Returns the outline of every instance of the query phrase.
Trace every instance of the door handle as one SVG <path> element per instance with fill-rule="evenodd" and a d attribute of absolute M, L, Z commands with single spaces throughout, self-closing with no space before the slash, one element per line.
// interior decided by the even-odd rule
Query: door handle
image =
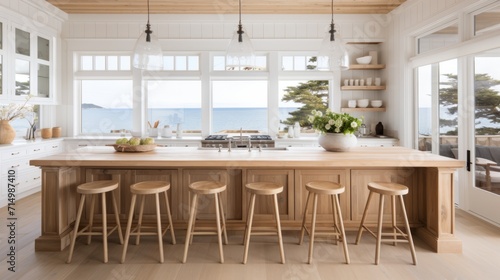
<path fill-rule="evenodd" d="M 472 163 L 471 160 L 470 150 L 467 150 L 466 168 L 468 172 L 469 171 L 470 173 L 470 168 Z"/>

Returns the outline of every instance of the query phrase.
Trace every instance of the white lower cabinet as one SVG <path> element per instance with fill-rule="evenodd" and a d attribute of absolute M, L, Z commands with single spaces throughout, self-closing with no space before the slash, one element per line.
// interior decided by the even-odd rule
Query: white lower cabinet
<path fill-rule="evenodd" d="M 15 143 L 15 145 L 10 145 L 0 146 L 0 157 L 1 161 L 0 166 L 0 207 L 6 206 L 9 201 L 9 183 L 11 188 L 16 190 L 10 193 L 15 193 L 15 200 L 25 197 L 40 190 L 41 182 L 41 171 L 38 167 L 30 166 L 30 160 L 58 153 L 64 151 L 63 139 L 52 139 L 32 142 Z M 15 172 L 15 180 L 13 178 Z M 9 172 L 11 176 L 9 178 Z"/>

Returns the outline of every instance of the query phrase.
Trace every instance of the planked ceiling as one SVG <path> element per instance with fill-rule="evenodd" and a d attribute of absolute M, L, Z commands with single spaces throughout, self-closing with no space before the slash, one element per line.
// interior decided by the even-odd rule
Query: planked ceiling
<path fill-rule="evenodd" d="M 45 0 L 68 14 L 143 14 L 147 13 L 147 0 Z M 242 14 L 331 14 L 331 0 L 242 0 Z M 233 14 L 238 13 L 238 0 L 150 0 L 150 14 Z M 334 14 L 385 14 L 391 11 L 407 0 L 334 0 Z"/>

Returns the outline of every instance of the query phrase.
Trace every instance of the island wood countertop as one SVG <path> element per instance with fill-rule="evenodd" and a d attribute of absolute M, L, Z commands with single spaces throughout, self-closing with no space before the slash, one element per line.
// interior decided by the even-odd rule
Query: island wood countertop
<path fill-rule="evenodd" d="M 248 199 L 244 184 L 260 181 L 271 181 L 284 185 L 284 191 L 279 194 L 279 206 L 282 225 L 287 230 L 296 230 L 300 227 L 307 194 L 305 184 L 311 181 L 323 180 L 336 182 L 345 186 L 345 193 L 339 197 L 346 228 L 354 230 L 358 228 L 368 194 L 367 183 L 375 181 L 397 182 L 408 186 L 410 192 L 404 198 L 411 226 L 416 230 L 417 235 L 436 252 L 462 252 L 462 242 L 455 236 L 454 187 L 455 182 L 454 171 L 464 166 L 464 162 L 454 159 L 402 147 L 356 147 L 347 152 L 327 152 L 321 148 L 307 147 L 293 147 L 283 150 L 233 149 L 230 153 L 226 148 L 222 150 L 190 147 L 156 147 L 154 151 L 139 153 L 116 152 L 112 146 L 90 146 L 59 154 L 31 160 L 29 164 L 42 167 L 42 234 L 35 242 L 35 250 L 40 251 L 60 251 L 67 246 L 76 215 L 78 196 L 76 188 L 79 184 L 99 180 L 118 180 L 120 185 L 116 192 L 121 217 L 126 217 L 130 200 L 130 185 L 142 181 L 157 180 L 168 181 L 171 185 L 169 197 L 175 229 L 186 229 L 190 201 L 189 184 L 202 180 L 215 180 L 226 184 L 227 188 L 222 197 L 229 229 L 237 232 L 245 228 Z M 262 226 L 270 221 L 272 207 L 264 203 L 254 212 Z M 324 201 L 319 210 L 321 223 L 330 223 L 332 211 Z M 213 221 L 214 214 L 208 202 L 201 211 L 206 221 Z M 368 219 L 370 223 L 375 223 L 375 206 Z M 147 208 L 145 213 L 154 218 L 154 209 Z"/>
<path fill-rule="evenodd" d="M 30 164 L 36 166 L 64 166 L 107 167 L 111 166 L 118 167 L 163 167 L 167 166 L 184 167 L 227 167 L 227 163 L 241 168 L 252 167 L 287 167 L 291 168 L 304 167 L 442 167 L 459 168 L 464 167 L 464 161 L 457 160 L 403 147 L 355 147 L 347 152 L 328 152 L 321 148 L 305 147 L 290 147 L 285 150 L 263 150 L 254 149 L 250 152 L 246 149 L 233 149 L 230 153 L 226 147 L 221 150 L 190 147 L 157 147 L 154 151 L 137 153 L 116 152 L 113 147 L 96 146 L 80 148 L 74 151 L 32 160 Z"/>

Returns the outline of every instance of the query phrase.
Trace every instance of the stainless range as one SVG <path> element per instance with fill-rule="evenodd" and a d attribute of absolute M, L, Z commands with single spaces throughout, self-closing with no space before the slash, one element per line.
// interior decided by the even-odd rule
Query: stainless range
<path fill-rule="evenodd" d="M 250 146 L 251 148 L 266 147 L 275 147 L 275 141 L 268 135 L 261 135 L 239 136 L 217 135 L 210 135 L 201 141 L 202 147 L 217 147 L 228 148 L 230 143 L 232 148 L 247 148 Z"/>

